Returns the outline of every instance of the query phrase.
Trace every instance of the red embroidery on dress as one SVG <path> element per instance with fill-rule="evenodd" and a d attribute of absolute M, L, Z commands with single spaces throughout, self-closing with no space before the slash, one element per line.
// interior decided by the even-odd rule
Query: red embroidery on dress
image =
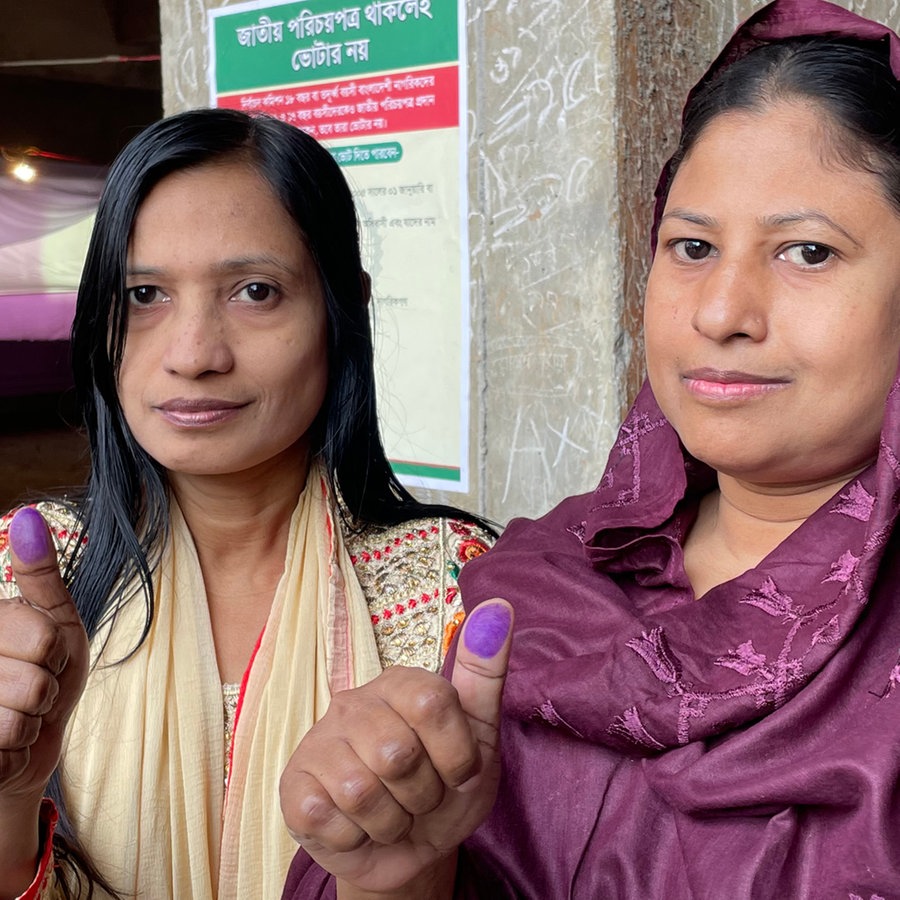
<path fill-rule="evenodd" d="M 472 528 L 465 523 L 455 520 L 448 520 L 447 524 L 450 530 L 456 534 L 462 536 L 467 537 L 472 535 Z"/>
<path fill-rule="evenodd" d="M 458 558 L 464 563 L 484 554 L 488 549 L 484 543 L 476 538 L 469 538 L 460 543 L 458 551 Z"/>

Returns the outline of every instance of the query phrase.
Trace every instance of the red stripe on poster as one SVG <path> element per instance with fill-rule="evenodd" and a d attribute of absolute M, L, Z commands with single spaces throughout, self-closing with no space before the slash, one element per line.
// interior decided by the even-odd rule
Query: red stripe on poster
<path fill-rule="evenodd" d="M 454 127 L 459 126 L 458 66 L 446 66 L 375 77 L 296 85 L 291 87 L 222 95 L 217 98 L 218 106 L 271 115 L 298 127 L 320 139 L 327 140 Z"/>

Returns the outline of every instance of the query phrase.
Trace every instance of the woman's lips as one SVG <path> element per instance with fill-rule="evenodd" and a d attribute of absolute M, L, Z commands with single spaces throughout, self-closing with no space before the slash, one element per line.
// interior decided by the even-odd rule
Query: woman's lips
<path fill-rule="evenodd" d="M 719 370 L 703 368 L 689 371 L 682 374 L 681 378 L 687 389 L 698 398 L 720 401 L 753 399 L 787 387 L 790 380 L 779 377 L 772 377 L 732 370 Z"/>
<path fill-rule="evenodd" d="M 219 424 L 235 417 L 247 404 L 239 402 L 211 398 L 191 399 L 178 398 L 155 405 L 155 408 L 166 421 L 181 427 L 201 427 Z"/>

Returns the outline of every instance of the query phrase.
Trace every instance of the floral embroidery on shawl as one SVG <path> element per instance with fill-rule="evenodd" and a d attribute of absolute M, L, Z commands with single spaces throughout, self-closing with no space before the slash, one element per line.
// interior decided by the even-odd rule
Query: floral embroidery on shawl
<path fill-rule="evenodd" d="M 679 659 L 671 652 L 664 630 L 660 627 L 652 629 L 649 633 L 642 633 L 640 638 L 629 640 L 625 645 L 635 651 L 650 668 L 659 681 L 666 685 L 669 695 L 682 694 L 687 686 L 682 683 L 682 665 Z"/>
<path fill-rule="evenodd" d="M 839 514 L 844 515 L 866 523 L 870 519 L 876 499 L 858 482 L 852 482 L 847 490 L 839 495 L 838 501 L 831 510 L 831 514 Z"/>
<path fill-rule="evenodd" d="M 816 515 L 822 524 L 835 515 L 845 519 L 846 544 L 834 549 L 835 557 L 820 556 L 821 537 L 800 538 L 799 552 L 769 565 L 761 564 L 758 583 L 737 593 L 726 584 L 711 603 L 735 603 L 721 647 L 701 653 L 683 622 L 675 632 L 651 615 L 639 633 L 626 636 L 622 644 L 640 658 L 664 690 L 664 695 L 648 693 L 639 678 L 616 713 L 609 709 L 606 734 L 654 751 L 716 734 L 737 723 L 778 709 L 816 674 L 840 646 L 865 606 L 896 516 L 900 470 L 894 454 L 887 458 L 882 440 L 882 465 L 848 484 Z M 669 571 L 660 556 L 680 535 L 679 503 L 684 503 L 700 471 L 682 450 L 687 487 L 665 486 L 660 470 L 670 471 L 675 444 L 665 442 L 668 427 L 648 390 L 628 416 L 587 519 L 567 529 L 581 538 L 595 567 L 611 572 L 636 572 L 652 558 L 656 571 Z M 662 522 L 657 530 L 644 531 L 652 522 L 616 514 L 612 526 L 605 511 L 619 509 L 627 503 Z M 900 682 L 900 660 L 884 690 L 889 695 Z M 762 612 L 765 621 L 736 614 L 741 606 Z M 717 678 L 715 669 L 730 671 L 738 680 Z M 659 540 L 640 535 L 659 534 Z M 792 586 L 780 584 L 783 576 Z"/>
<path fill-rule="evenodd" d="M 665 746 L 652 737 L 643 725 L 637 708 L 632 706 L 615 719 L 607 731 L 612 735 L 617 735 L 631 741 L 636 745 L 652 751 L 660 751 L 666 749 Z"/>
<path fill-rule="evenodd" d="M 882 699 L 886 699 L 890 697 L 894 691 L 900 684 L 900 654 L 898 654 L 897 662 L 892 669 L 889 675 L 888 683 L 882 692 L 875 695 Z"/>
<path fill-rule="evenodd" d="M 614 481 L 620 483 L 614 498 L 602 501 L 601 507 L 615 507 L 633 504 L 640 500 L 642 480 L 642 441 L 648 435 L 667 424 L 666 420 L 660 416 L 652 418 L 647 414 L 633 408 L 623 424 L 613 452 L 619 456 L 615 465 L 611 465 L 601 481 L 599 489 L 612 487 Z M 630 461 L 630 484 L 621 476 L 620 467 Z"/>

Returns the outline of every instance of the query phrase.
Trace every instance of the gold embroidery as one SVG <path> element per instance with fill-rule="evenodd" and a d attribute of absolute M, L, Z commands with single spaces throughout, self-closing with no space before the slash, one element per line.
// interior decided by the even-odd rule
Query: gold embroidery
<path fill-rule="evenodd" d="M 356 535 L 348 535 L 347 542 L 356 573 L 368 601 L 380 657 L 384 666 L 397 665 L 418 666 L 437 672 L 455 629 L 464 616 L 457 583 L 457 574 L 464 563 L 487 550 L 494 539 L 477 526 L 453 520 L 428 518 L 388 527 L 369 528 Z"/>

